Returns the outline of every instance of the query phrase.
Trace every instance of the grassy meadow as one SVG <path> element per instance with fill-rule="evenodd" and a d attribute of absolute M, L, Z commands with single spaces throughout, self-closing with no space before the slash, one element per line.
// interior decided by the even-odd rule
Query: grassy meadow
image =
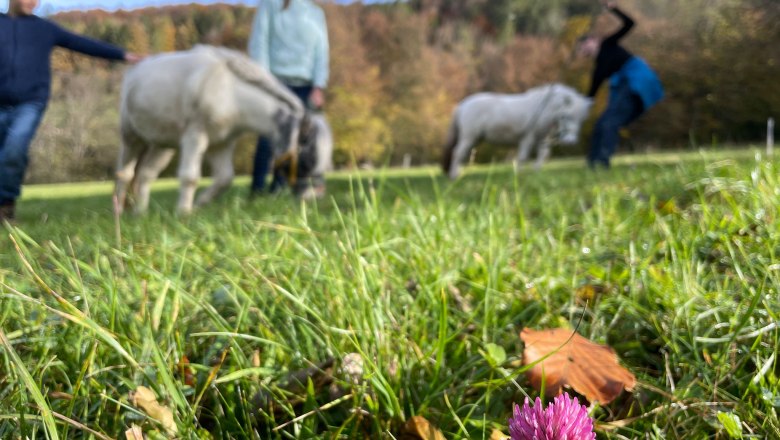
<path fill-rule="evenodd" d="M 128 438 L 124 432 L 135 424 L 151 438 L 171 436 L 172 425 L 156 423 L 130 401 L 129 393 L 141 384 L 154 390 L 162 406 L 171 410 L 179 438 L 262 439 L 413 438 L 402 429 L 411 416 L 422 415 L 450 439 L 489 439 L 495 428 L 506 433 L 512 403 L 537 395 L 523 375 L 521 329 L 568 327 L 597 342 L 610 345 L 638 380 L 637 388 L 608 405 L 589 408 L 599 427 L 599 439 L 681 439 L 780 438 L 780 366 L 776 355 L 780 346 L 780 161 L 768 161 L 751 149 L 623 157 L 610 172 L 588 172 L 581 161 L 553 161 L 541 171 L 524 170 L 516 176 L 508 165 L 471 168 L 465 177 L 451 184 L 434 169 L 337 174 L 328 181 L 329 196 L 309 205 L 284 196 L 248 200 L 243 179 L 221 200 L 186 219 L 174 216 L 176 182 L 158 182 L 148 217 L 113 219 L 109 183 L 26 187 L 17 227 L 6 227 L 0 237 L 0 438 Z"/>

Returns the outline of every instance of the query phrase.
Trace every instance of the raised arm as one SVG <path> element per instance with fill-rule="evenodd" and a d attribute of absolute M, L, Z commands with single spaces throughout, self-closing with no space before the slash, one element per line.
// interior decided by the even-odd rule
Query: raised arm
<path fill-rule="evenodd" d="M 618 41 L 626 35 L 631 31 L 635 24 L 632 18 L 627 15 L 621 10 L 617 6 L 611 5 L 608 8 L 609 11 L 618 17 L 622 20 L 623 24 L 622 28 L 612 35 L 608 37 L 604 40 L 605 43 L 610 42 L 616 43 Z"/>
<path fill-rule="evenodd" d="M 123 61 L 128 59 L 126 52 L 122 49 L 113 45 L 75 34 L 64 29 L 55 24 L 51 24 L 55 26 L 56 44 L 58 46 L 90 56 L 110 60 Z"/>
<path fill-rule="evenodd" d="M 269 53 L 270 41 L 270 14 L 271 0 L 260 0 L 258 4 L 248 44 L 248 53 L 251 58 L 266 68 L 270 68 L 270 57 Z"/>

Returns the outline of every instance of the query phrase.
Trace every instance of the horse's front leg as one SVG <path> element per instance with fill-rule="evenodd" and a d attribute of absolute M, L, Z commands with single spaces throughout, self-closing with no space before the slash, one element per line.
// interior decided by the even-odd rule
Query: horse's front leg
<path fill-rule="evenodd" d="M 535 165 L 535 170 L 540 170 L 542 166 L 548 159 L 551 153 L 551 139 L 549 135 L 545 135 L 538 147 L 537 157 Z"/>
<path fill-rule="evenodd" d="M 528 160 L 530 156 L 531 150 L 536 140 L 535 133 L 529 132 L 522 137 L 519 144 L 518 155 L 515 166 L 515 171 L 519 171 L 523 164 Z"/>
<path fill-rule="evenodd" d="M 135 213 L 139 215 L 145 213 L 148 208 L 150 196 L 151 184 L 165 168 L 169 164 L 175 153 L 175 149 L 163 149 L 151 147 L 144 152 L 139 162 L 137 173 L 137 187 Z"/>
<path fill-rule="evenodd" d="M 449 172 L 449 179 L 455 180 L 460 174 L 461 164 L 466 161 L 466 158 L 476 142 L 476 141 L 468 137 L 464 137 L 458 141 L 454 149 L 451 160 L 451 164 Z"/>
<path fill-rule="evenodd" d="M 209 152 L 206 156 L 210 166 L 213 179 L 212 185 L 201 193 L 197 199 L 196 205 L 201 206 L 209 203 L 228 189 L 231 185 L 234 178 L 233 156 L 236 144 L 232 142 L 227 145 Z"/>
<path fill-rule="evenodd" d="M 181 154 L 178 172 L 178 176 L 180 181 L 180 194 L 177 209 L 179 214 L 190 214 L 193 208 L 193 202 L 198 182 L 201 176 L 201 170 L 203 157 L 208 147 L 208 138 L 205 132 L 199 129 L 189 128 L 183 135 L 181 141 Z"/>

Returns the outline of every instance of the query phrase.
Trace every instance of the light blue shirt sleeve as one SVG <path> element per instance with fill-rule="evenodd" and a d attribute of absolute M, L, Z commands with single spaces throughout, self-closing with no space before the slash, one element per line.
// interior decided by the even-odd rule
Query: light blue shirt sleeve
<path fill-rule="evenodd" d="M 254 20 L 248 46 L 248 53 L 251 58 L 267 68 L 270 68 L 270 56 L 269 52 L 270 48 L 271 5 L 269 0 L 260 0 L 258 4 Z"/>

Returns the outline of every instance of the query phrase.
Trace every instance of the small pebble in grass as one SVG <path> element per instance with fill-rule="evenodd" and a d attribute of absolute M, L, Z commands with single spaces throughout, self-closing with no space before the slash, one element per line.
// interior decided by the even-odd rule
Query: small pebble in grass
<path fill-rule="evenodd" d="M 585 405 L 580 405 L 577 398 L 573 399 L 566 393 L 557 397 L 544 409 L 541 400 L 537 397 L 533 407 L 529 405 L 529 401 L 527 397 L 522 408 L 515 403 L 513 411 L 513 417 L 509 419 L 509 427 L 511 440 L 596 440 L 596 435 L 593 428 L 593 420 L 589 417 Z"/>

